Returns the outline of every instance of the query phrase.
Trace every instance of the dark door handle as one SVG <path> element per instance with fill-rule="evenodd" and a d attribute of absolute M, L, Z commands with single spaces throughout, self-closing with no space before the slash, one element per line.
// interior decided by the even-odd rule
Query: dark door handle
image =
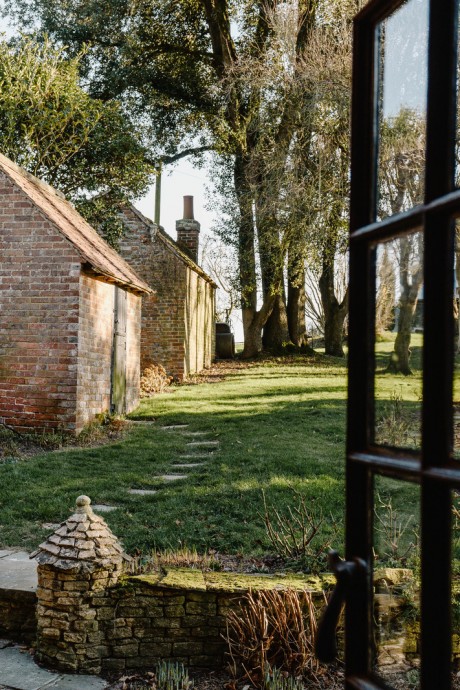
<path fill-rule="evenodd" d="M 366 562 L 357 557 L 351 561 L 345 561 L 341 559 L 336 551 L 330 551 L 329 556 L 329 567 L 334 572 L 337 582 L 331 597 L 318 626 L 315 647 L 316 656 L 321 662 L 328 663 L 332 662 L 337 656 L 337 648 L 336 631 L 339 618 L 351 586 L 362 579 L 367 571 Z"/>

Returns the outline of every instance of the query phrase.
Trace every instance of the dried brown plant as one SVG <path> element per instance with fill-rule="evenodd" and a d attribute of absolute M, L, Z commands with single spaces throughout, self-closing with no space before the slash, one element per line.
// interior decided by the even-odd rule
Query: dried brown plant
<path fill-rule="evenodd" d="M 323 673 L 314 655 L 314 643 L 317 627 L 317 616 L 315 607 L 310 591 L 284 590 L 266 590 L 255 592 L 249 591 L 243 598 L 240 611 L 231 611 L 227 617 L 227 632 L 225 638 L 228 644 L 228 652 L 230 660 L 230 669 L 234 677 L 244 676 L 256 687 L 262 687 L 267 670 L 275 668 L 294 676 L 301 676 L 312 682 L 318 682 Z"/>

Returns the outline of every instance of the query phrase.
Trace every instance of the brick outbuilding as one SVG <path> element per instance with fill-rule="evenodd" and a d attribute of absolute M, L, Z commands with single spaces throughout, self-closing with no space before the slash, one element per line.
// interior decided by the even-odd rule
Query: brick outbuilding
<path fill-rule="evenodd" d="M 0 422 L 18 431 L 45 431 L 56 429 L 77 433 L 97 414 L 105 411 L 128 412 L 137 405 L 139 395 L 141 308 L 142 295 L 151 295 L 152 291 L 133 270 L 97 233 L 59 193 L 0 155 Z"/>
<path fill-rule="evenodd" d="M 147 297 L 142 304 L 141 370 L 153 362 L 163 365 L 168 373 L 180 380 L 211 365 L 215 354 L 215 295 L 216 285 L 197 263 L 198 242 L 200 225 L 193 217 L 192 197 L 185 197 L 184 218 L 176 223 L 178 242 L 174 241 L 161 227 L 144 216 L 132 206 L 123 209 L 123 220 L 126 228 L 120 246 L 120 253 L 143 279 L 156 293 L 156 299 Z"/>

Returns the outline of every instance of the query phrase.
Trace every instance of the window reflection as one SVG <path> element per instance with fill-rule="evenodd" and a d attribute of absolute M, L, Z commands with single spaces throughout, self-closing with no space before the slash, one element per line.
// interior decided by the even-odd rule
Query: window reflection
<path fill-rule="evenodd" d="M 423 233 L 419 231 L 379 244 L 376 249 L 375 389 L 375 427 L 374 440 L 376 444 L 399 448 L 420 449 L 420 439 L 422 386 L 423 311 Z"/>
<path fill-rule="evenodd" d="M 423 201 L 426 129 L 428 6 L 427 0 L 410 0 L 380 25 L 379 86 L 379 148 L 378 171 L 378 216 L 382 218 L 407 210 Z"/>

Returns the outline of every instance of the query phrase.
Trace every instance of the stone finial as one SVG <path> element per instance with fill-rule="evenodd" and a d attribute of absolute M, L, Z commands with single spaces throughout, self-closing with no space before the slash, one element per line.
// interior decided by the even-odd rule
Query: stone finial
<path fill-rule="evenodd" d="M 92 509 L 90 508 L 91 500 L 88 496 L 84 495 L 80 495 L 82 496 L 77 497 L 76 502 L 77 508 L 77 512 L 84 512 L 88 513 L 90 510 L 92 513 Z"/>
<path fill-rule="evenodd" d="M 41 564 L 47 564 L 64 569 L 72 569 L 81 567 L 88 568 L 107 565 L 114 562 L 131 559 L 123 551 L 121 545 L 104 520 L 92 511 L 90 497 L 81 494 L 76 501 L 77 510 L 65 522 L 61 523 L 58 529 L 44 542 L 39 547 L 30 557 L 35 558 Z"/>

